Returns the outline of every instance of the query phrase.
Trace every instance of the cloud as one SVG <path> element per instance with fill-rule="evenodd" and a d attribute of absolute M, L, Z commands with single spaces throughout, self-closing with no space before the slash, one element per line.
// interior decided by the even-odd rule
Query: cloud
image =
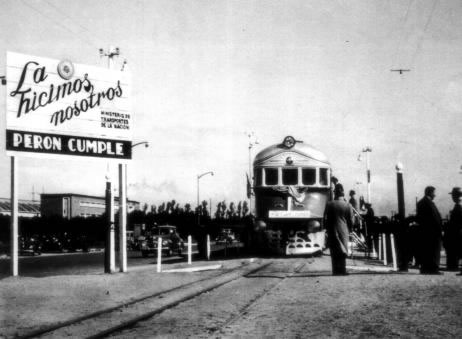
<path fill-rule="evenodd" d="M 143 181 L 129 184 L 129 188 L 137 192 L 150 193 L 163 193 L 167 192 L 170 194 L 178 194 L 179 190 L 175 182 L 171 180 L 165 180 L 158 184 L 152 183 L 148 183 L 146 179 L 143 179 Z"/>

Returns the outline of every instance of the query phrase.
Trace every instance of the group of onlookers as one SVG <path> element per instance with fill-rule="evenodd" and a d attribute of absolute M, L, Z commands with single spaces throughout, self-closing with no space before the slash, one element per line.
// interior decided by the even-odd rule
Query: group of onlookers
<path fill-rule="evenodd" d="M 450 218 L 444 229 L 440 214 L 433 201 L 435 197 L 435 189 L 432 185 L 425 188 L 424 197 L 417 203 L 417 214 L 411 232 L 408 223 L 403 220 L 396 220 L 396 233 L 400 271 L 406 271 L 410 253 L 414 256 L 422 274 L 440 274 L 440 259 L 441 245 L 444 244 L 447 256 L 447 271 L 457 271 L 459 267 L 459 261 L 462 257 L 462 191 L 460 187 L 454 187 L 450 193 L 455 204 L 450 214 Z M 325 222 L 332 262 L 332 270 L 334 275 L 346 275 L 346 260 L 348 253 L 349 232 L 356 230 L 359 234 L 366 230 L 358 222 L 358 218 L 362 218 L 366 222 L 369 238 L 374 233 L 375 223 L 374 213 L 370 204 L 365 204 L 365 212 L 354 198 L 354 191 L 350 191 L 350 199 L 348 203 L 345 198 L 342 184 L 336 183 L 333 192 L 335 198 L 326 205 Z M 369 240 L 368 245 L 372 245 Z"/>
<path fill-rule="evenodd" d="M 450 193 L 455 204 L 450 214 L 450 218 L 444 230 L 440 214 L 436 206 L 433 201 L 435 197 L 435 189 L 432 185 L 425 188 L 425 195 L 417 204 L 417 212 L 416 217 L 417 225 L 417 234 L 419 246 L 417 248 L 417 260 L 420 266 L 420 272 L 423 274 L 441 274 L 439 270 L 441 248 L 442 242 L 445 246 L 447 257 L 447 270 L 458 270 L 459 260 L 462 256 L 462 191 L 460 187 L 454 187 Z"/>

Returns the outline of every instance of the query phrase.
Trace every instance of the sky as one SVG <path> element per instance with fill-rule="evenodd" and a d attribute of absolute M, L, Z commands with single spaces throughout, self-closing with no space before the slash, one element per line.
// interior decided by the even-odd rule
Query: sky
<path fill-rule="evenodd" d="M 436 204 L 444 217 L 452 207 L 449 193 L 453 186 L 462 186 L 462 140 L 460 119 L 462 112 L 462 6 L 460 1 L 417 0 L 312 1 L 308 0 L 274 1 L 168 0 L 164 1 L 24 0 L 0 0 L 0 76 L 5 73 L 7 51 L 103 67 L 107 66 L 107 59 L 99 57 L 99 48 L 120 47 L 121 55 L 114 63 L 132 74 L 131 96 L 134 119 L 133 142 L 148 141 L 149 147 L 136 147 L 128 169 L 128 197 L 150 205 L 173 199 L 182 204 L 196 202 L 197 175 L 209 171 L 215 172 L 200 179 L 200 199 L 211 199 L 214 207 L 218 201 L 237 201 L 246 199 L 245 174 L 249 167 L 248 134 L 253 131 L 259 143 L 251 149 L 252 157 L 263 148 L 281 142 L 287 134 L 312 145 L 327 154 L 335 174 L 347 190 L 353 189 L 366 196 L 366 163 L 357 159 L 363 148 L 370 146 L 371 186 L 371 201 L 378 215 L 388 215 L 397 209 L 396 177 L 395 164 L 403 163 L 406 213 L 414 213 L 416 197 L 422 197 L 426 185 L 436 186 Z M 117 164 L 98 160 L 44 159 L 19 157 L 19 198 L 32 200 L 33 194 L 73 192 L 103 196 L 108 168 L 113 178 L 117 177 Z M 10 160 L 5 154 L 5 117 L 0 122 L 0 197 L 10 197 Z M 0 113 L 5 111 L 6 86 L 0 86 Z M 401 74 L 390 69 L 410 69 Z"/>

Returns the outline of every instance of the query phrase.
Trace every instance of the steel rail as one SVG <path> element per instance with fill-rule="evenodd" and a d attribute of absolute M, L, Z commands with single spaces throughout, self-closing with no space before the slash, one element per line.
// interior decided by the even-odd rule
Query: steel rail
<path fill-rule="evenodd" d="M 296 274 L 298 274 L 301 270 L 307 263 L 302 263 L 294 269 L 294 271 L 284 277 L 267 275 L 258 275 L 251 278 L 268 278 L 281 279 L 270 288 L 266 290 L 262 293 L 252 300 L 242 308 L 237 314 L 226 321 L 216 330 L 209 337 L 217 337 L 224 328 L 230 325 L 240 319 L 246 314 L 247 314 L 249 309 L 273 290 L 281 284 L 285 279 L 290 278 Z"/>
<path fill-rule="evenodd" d="M 156 315 L 161 313 L 166 310 L 170 309 L 184 302 L 195 298 L 203 294 L 211 291 L 231 282 L 254 273 L 265 268 L 271 264 L 272 262 L 261 265 L 258 267 L 243 275 L 231 278 L 219 283 L 213 285 L 209 287 L 196 292 L 191 293 L 184 297 L 176 301 L 170 303 L 159 308 L 143 314 L 139 316 L 135 317 L 120 324 L 107 329 L 96 334 L 85 338 L 87 339 L 95 339 L 104 338 L 111 334 L 125 329 L 133 326 L 142 321 L 150 318 Z"/>
<path fill-rule="evenodd" d="M 147 300 L 158 298 L 159 296 L 174 292 L 188 287 L 218 278 L 237 271 L 250 264 L 244 264 L 246 265 L 224 270 L 218 275 L 201 279 L 158 292 L 148 295 L 111 307 L 107 308 L 78 317 L 55 324 L 49 325 L 29 332 L 22 335 L 15 336 L 15 338 L 22 339 L 39 337 L 58 330 L 75 325 L 84 321 L 97 318 L 97 317 L 130 307 Z M 197 292 L 190 294 L 188 299 L 176 301 L 152 311 L 152 316 L 141 315 L 133 319 L 126 321 L 122 324 L 113 327 L 89 337 L 90 338 L 101 338 L 109 334 L 130 326 L 140 321 L 150 317 L 165 310 L 173 307 L 184 301 L 191 299 L 200 294 L 205 293 L 212 289 L 239 278 L 243 276 L 238 276 L 229 281 L 227 280 L 223 283 L 214 285 L 206 290 L 201 290 Z M 244 276 L 255 272 L 269 265 L 271 263 L 267 263 L 259 266 L 251 271 L 244 274 Z"/>
<path fill-rule="evenodd" d="M 59 329 L 70 326 L 89 319 L 98 317 L 98 316 L 116 311 L 141 302 L 151 298 L 156 298 L 161 295 L 173 292 L 209 280 L 215 279 L 243 268 L 248 265 L 248 263 L 244 265 L 224 270 L 218 275 L 201 279 L 184 284 L 165 290 L 151 294 L 122 303 L 118 305 L 106 308 L 77 317 L 54 324 L 45 326 L 35 330 L 33 330 L 22 335 L 14 336 L 18 339 L 23 339 L 34 338 Z"/>

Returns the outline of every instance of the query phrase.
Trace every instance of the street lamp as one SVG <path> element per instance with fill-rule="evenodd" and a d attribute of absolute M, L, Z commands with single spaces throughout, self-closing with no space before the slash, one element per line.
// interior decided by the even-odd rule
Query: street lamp
<path fill-rule="evenodd" d="M 248 185 L 250 184 L 248 195 L 249 201 L 249 207 L 250 211 L 252 211 L 251 202 L 251 192 L 253 181 L 252 169 L 251 154 L 251 149 L 252 149 L 254 145 L 259 144 L 259 143 L 256 136 L 254 132 L 249 132 L 248 135 L 249 140 L 248 151 L 248 158 L 249 156 L 248 163 L 249 169 L 248 176 L 249 174 L 248 182 L 249 180 Z"/>
<path fill-rule="evenodd" d="M 200 224 L 200 218 L 199 205 L 200 201 L 199 190 L 199 179 L 208 174 L 214 175 L 213 171 L 207 171 L 209 172 L 205 172 L 199 175 L 197 175 L 197 217 L 198 227 Z"/>
<path fill-rule="evenodd" d="M 367 178 L 367 202 L 370 203 L 371 203 L 371 192 L 370 187 L 371 181 L 370 166 L 369 157 L 369 153 L 372 152 L 372 148 L 368 146 L 364 148 L 363 148 L 362 152 L 365 153 L 366 153 L 366 158 Z M 361 153 L 358 157 L 358 161 L 361 161 Z"/>

